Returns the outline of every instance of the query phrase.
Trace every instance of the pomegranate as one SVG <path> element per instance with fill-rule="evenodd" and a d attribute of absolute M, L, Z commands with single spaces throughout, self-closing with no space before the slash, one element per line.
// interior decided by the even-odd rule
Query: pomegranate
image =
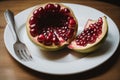
<path fill-rule="evenodd" d="M 108 30 L 107 21 L 105 16 L 101 17 L 97 20 L 91 20 L 90 18 L 85 26 L 84 30 L 74 39 L 68 47 L 70 49 L 74 50 L 78 52 L 86 53 L 91 52 L 95 50 L 100 46 L 101 42 L 103 42 L 105 40 Z"/>
<path fill-rule="evenodd" d="M 28 35 L 32 42 L 33 42 L 42 48 L 42 49 L 52 51 L 58 50 L 65 46 L 66 45 L 68 45 L 74 38 L 76 36 L 78 24 L 77 25 L 77 21 L 71 9 L 62 4 L 54 3 L 45 3 L 47 4 L 39 5 L 30 13 L 30 14 L 27 21 L 26 27 Z"/>

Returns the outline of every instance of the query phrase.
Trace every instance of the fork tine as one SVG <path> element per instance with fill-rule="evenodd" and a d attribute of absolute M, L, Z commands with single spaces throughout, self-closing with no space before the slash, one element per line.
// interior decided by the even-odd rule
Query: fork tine
<path fill-rule="evenodd" d="M 33 60 L 32 59 L 32 57 L 27 48 L 23 43 L 18 43 L 20 44 L 16 43 L 18 44 L 14 44 L 14 50 L 16 54 L 20 60 L 29 61 Z"/>
<path fill-rule="evenodd" d="M 19 50 L 16 51 L 15 49 L 15 52 L 18 57 L 18 58 L 22 60 L 23 58 L 20 54 Z"/>
<path fill-rule="evenodd" d="M 26 50 L 21 50 L 20 56 L 21 55 L 25 61 L 33 60 L 31 59 L 33 58 L 29 56 L 27 52 L 26 54 Z"/>
<path fill-rule="evenodd" d="M 20 55 L 22 56 L 24 60 L 28 60 L 28 59 L 23 50 L 22 49 Z"/>
<path fill-rule="evenodd" d="M 15 48 L 16 46 L 14 44 L 14 49 L 15 53 L 20 60 L 26 60 L 24 56 L 23 57 L 23 52 L 20 50 Z"/>
<path fill-rule="evenodd" d="M 25 50 L 24 48 L 25 55 L 30 59 L 32 59 L 32 57 L 28 50 Z"/>

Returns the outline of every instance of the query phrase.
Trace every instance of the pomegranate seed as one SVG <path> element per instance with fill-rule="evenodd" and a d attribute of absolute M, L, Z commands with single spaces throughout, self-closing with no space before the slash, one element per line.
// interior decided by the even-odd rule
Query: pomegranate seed
<path fill-rule="evenodd" d="M 101 26 L 101 23 L 100 22 L 96 22 L 97 27 L 98 26 Z"/>
<path fill-rule="evenodd" d="M 70 18 L 69 23 L 71 26 L 72 27 L 76 25 L 76 23 L 74 19 L 71 19 Z"/>
<path fill-rule="evenodd" d="M 37 39 L 39 42 L 43 42 L 45 40 L 45 36 L 42 34 L 40 34 Z"/>
<path fill-rule="evenodd" d="M 98 21 L 101 25 L 103 22 L 101 16 L 98 20 Z"/>
<path fill-rule="evenodd" d="M 87 42 L 85 41 L 79 40 L 81 41 L 75 43 L 78 43 L 76 44 L 82 46 L 86 46 L 87 44 Z"/>
<path fill-rule="evenodd" d="M 53 34 L 54 33 L 50 32 L 48 34 L 49 39 L 52 39 L 53 38 Z"/>
<path fill-rule="evenodd" d="M 91 37 L 92 36 L 87 36 L 87 39 L 85 40 L 89 41 Z"/>
<path fill-rule="evenodd" d="M 39 7 L 41 8 L 38 8 L 40 14 L 41 13 L 44 11 L 43 7 Z"/>
<path fill-rule="evenodd" d="M 70 13 L 70 10 L 68 8 L 64 8 L 60 10 L 62 11 L 60 12 L 65 13 Z"/>
<path fill-rule="evenodd" d="M 55 6 L 55 11 L 58 12 L 59 12 L 60 8 L 60 5 L 58 4 L 53 5 Z"/>
<path fill-rule="evenodd" d="M 62 33 L 65 33 L 67 31 L 64 29 L 63 28 Z"/>
<path fill-rule="evenodd" d="M 36 9 L 33 13 L 34 16 L 36 17 L 40 17 L 40 13 L 43 13 L 39 10 L 41 9 Z"/>
<path fill-rule="evenodd" d="M 78 41 L 75 42 L 77 43 L 75 44 L 80 45 L 80 42 Z"/>
<path fill-rule="evenodd" d="M 84 37 L 82 39 L 84 42 L 86 38 Z"/>
<path fill-rule="evenodd" d="M 66 26 L 63 28 L 67 30 L 69 28 Z"/>
<path fill-rule="evenodd" d="M 78 38 L 81 39 L 85 36 L 82 35 Z"/>
<path fill-rule="evenodd" d="M 39 7 L 41 8 L 38 8 L 38 15 L 36 15 L 40 18 L 44 12 L 44 11 L 43 7 Z"/>
<path fill-rule="evenodd" d="M 91 27 L 89 27 L 87 28 L 89 32 L 91 31 Z"/>
<path fill-rule="evenodd" d="M 54 4 L 48 4 L 45 6 L 45 10 L 49 12 L 50 11 L 54 10 L 55 8 Z"/>
<path fill-rule="evenodd" d="M 95 32 L 93 35 L 94 38 L 97 38 L 98 36 Z"/>
<path fill-rule="evenodd" d="M 83 33 L 88 33 L 88 29 L 86 27 L 83 31 Z"/>
<path fill-rule="evenodd" d="M 99 26 L 99 30 L 102 30 L 102 26 L 103 25 Z"/>
<path fill-rule="evenodd" d="M 52 45 L 52 44 L 51 40 L 49 36 L 47 36 L 46 35 L 44 44 L 48 46 Z"/>
<path fill-rule="evenodd" d="M 74 17 L 68 16 L 67 20 L 68 18 L 68 20 L 73 19 L 73 18 Z"/>
<path fill-rule="evenodd" d="M 63 35 L 61 32 L 60 36 L 64 38 L 66 37 L 64 32 Z"/>
<path fill-rule="evenodd" d="M 34 29 L 30 29 L 30 33 L 33 37 L 37 36 L 37 30 L 33 28 Z"/>
<path fill-rule="evenodd" d="M 63 31 L 61 30 L 63 29 L 58 29 L 59 32 Z"/>
<path fill-rule="evenodd" d="M 36 24 L 33 24 L 29 26 L 31 30 L 32 29 L 35 28 L 33 29 L 37 28 L 37 25 Z"/>
<path fill-rule="evenodd" d="M 56 35 L 54 33 L 52 40 L 55 45 L 59 45 L 60 42 L 59 41 Z"/>
<path fill-rule="evenodd" d="M 84 31 L 82 34 L 81 32 L 81 36 L 85 36 L 85 35 Z"/>
<path fill-rule="evenodd" d="M 64 11 L 65 13 L 69 13 L 70 11 L 68 8 L 64 8 Z"/>
<path fill-rule="evenodd" d="M 91 36 L 90 31 L 86 31 L 86 35 L 89 36 Z"/>
<path fill-rule="evenodd" d="M 74 40 L 77 42 L 79 42 L 79 39 Z"/>
<path fill-rule="evenodd" d="M 47 30 L 46 33 L 49 34 L 50 32 L 51 31 Z"/>
<path fill-rule="evenodd" d="M 83 46 L 84 46 L 84 45 L 83 41 L 80 41 L 80 45 Z"/>
<path fill-rule="evenodd" d="M 87 45 L 87 41 L 83 41 L 83 46 L 86 46 Z"/>
<path fill-rule="evenodd" d="M 97 30 L 95 27 L 93 31 L 96 32 Z"/>
<path fill-rule="evenodd" d="M 91 44 L 95 42 L 97 40 L 93 37 L 91 37 L 89 43 L 91 43 Z"/>
<path fill-rule="evenodd" d="M 93 27 L 93 24 L 90 24 L 89 26 L 90 28 Z"/>
<path fill-rule="evenodd" d="M 61 27 L 62 30 L 67 30 L 69 28 L 66 26 Z"/>
<path fill-rule="evenodd" d="M 68 32 L 67 32 L 65 37 L 71 38 L 74 33 L 74 30 L 73 29 L 69 29 Z"/>
<path fill-rule="evenodd" d="M 103 32 L 101 30 L 97 30 L 97 33 L 100 34 Z"/>
<path fill-rule="evenodd" d="M 93 34 L 94 32 L 92 29 L 90 33 Z"/>
<path fill-rule="evenodd" d="M 94 23 L 92 28 L 96 27 L 97 25 L 98 24 Z"/>
<path fill-rule="evenodd" d="M 33 16 L 32 16 L 29 21 L 29 23 L 30 25 L 38 23 L 37 22 L 37 18 Z"/>
<path fill-rule="evenodd" d="M 64 25 L 64 26 L 68 26 L 70 24 L 66 21 Z"/>

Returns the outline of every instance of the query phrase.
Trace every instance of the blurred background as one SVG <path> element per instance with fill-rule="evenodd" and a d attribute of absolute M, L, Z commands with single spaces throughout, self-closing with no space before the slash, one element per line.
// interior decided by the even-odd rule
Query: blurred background
<path fill-rule="evenodd" d="M 120 6 L 120 1 L 118 0 L 99 0 L 97 1 L 102 1 L 107 2 L 113 4 Z"/>

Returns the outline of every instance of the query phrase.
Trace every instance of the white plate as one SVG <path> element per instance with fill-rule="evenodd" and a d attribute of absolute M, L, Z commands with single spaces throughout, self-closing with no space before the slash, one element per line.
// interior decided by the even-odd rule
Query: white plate
<path fill-rule="evenodd" d="M 16 39 L 14 36 L 14 33 L 11 32 L 12 29 L 7 25 L 5 29 L 4 36 L 5 45 L 9 52 L 12 57 L 25 66 L 32 69 L 37 71 L 40 72 L 51 74 L 63 75 L 68 74 L 80 73 L 94 68 L 95 67 L 101 64 L 110 58 L 114 53 L 118 46 L 119 42 L 119 33 L 118 29 L 116 25 L 112 20 L 112 19 L 105 14 L 93 8 L 82 5 L 73 4 L 63 3 L 66 5 L 70 7 L 73 11 L 79 23 L 78 24 L 79 28 L 78 31 L 79 34 L 82 29 L 83 31 L 83 28 L 89 18 L 93 19 L 97 19 L 102 16 L 106 16 L 107 18 L 109 28 L 108 33 L 107 39 L 106 40 L 102 47 L 97 51 L 92 54 L 85 56 L 82 55 L 71 51 L 67 49 L 61 51 L 55 52 L 48 52 L 42 51 L 28 39 L 28 37 L 26 33 L 25 23 L 29 14 L 33 9 L 34 7 L 27 9 L 21 12 L 15 16 L 16 26 L 17 24 L 16 29 L 18 33 L 20 40 L 26 44 L 32 55 L 33 59 L 32 61 L 26 62 L 19 60 L 17 56 L 15 54 L 13 48 L 13 44 L 15 43 Z"/>

